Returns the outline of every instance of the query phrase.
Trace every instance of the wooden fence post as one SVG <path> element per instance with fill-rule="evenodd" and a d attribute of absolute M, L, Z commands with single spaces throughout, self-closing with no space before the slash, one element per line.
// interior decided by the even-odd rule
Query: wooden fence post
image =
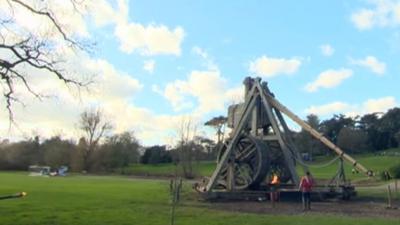
<path fill-rule="evenodd" d="M 387 208 L 391 209 L 392 207 L 392 199 L 391 188 L 389 184 L 388 186 L 387 192 L 388 194 L 388 204 Z"/>

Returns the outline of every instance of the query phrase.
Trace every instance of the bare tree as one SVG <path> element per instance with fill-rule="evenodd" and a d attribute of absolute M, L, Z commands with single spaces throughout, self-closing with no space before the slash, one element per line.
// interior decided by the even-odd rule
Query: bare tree
<path fill-rule="evenodd" d="M 108 131 L 112 129 L 111 124 L 107 121 L 106 121 L 102 112 L 100 109 L 91 109 L 83 112 L 80 117 L 79 125 L 80 129 L 84 132 L 84 137 L 86 144 L 83 153 L 83 164 L 85 170 L 90 170 L 90 160 L 93 153 L 96 149 L 100 141 L 105 135 Z"/>
<path fill-rule="evenodd" d="M 67 32 L 65 28 L 62 24 L 68 24 L 67 21 L 60 22 L 57 15 L 48 5 L 48 1 L 44 0 L 29 1 L 25 0 L 3 0 L 2 5 L 6 4 L 8 7 L 3 7 L 2 12 L 9 12 L 4 15 L 0 11 L 0 53 L 0 82 L 5 103 L 5 106 L 8 112 L 10 121 L 13 121 L 13 103 L 17 102 L 24 104 L 23 100 L 19 98 L 15 88 L 22 85 L 22 92 L 27 92 L 40 99 L 44 96 L 37 92 L 31 81 L 27 78 L 29 73 L 39 72 L 35 76 L 45 73 L 51 74 L 62 81 L 66 84 L 71 84 L 80 88 L 88 85 L 91 82 L 82 80 L 76 78 L 72 72 L 66 68 L 65 60 L 59 52 L 60 46 L 76 51 L 88 51 L 90 43 L 83 40 L 78 40 L 71 32 Z M 15 11 L 22 10 L 30 15 L 34 15 L 49 24 L 49 32 L 45 34 L 34 33 L 33 29 L 25 29 L 21 27 L 16 18 Z M 85 0 L 69 0 L 70 3 L 76 11 Z"/>
<path fill-rule="evenodd" d="M 194 176 L 193 168 L 194 152 L 194 144 L 193 139 L 196 135 L 197 126 L 193 124 L 192 119 L 190 118 L 182 118 L 180 126 L 178 130 L 178 133 L 179 137 L 177 149 L 179 153 L 179 162 L 181 166 L 183 171 L 183 175 L 187 178 L 193 178 Z"/>

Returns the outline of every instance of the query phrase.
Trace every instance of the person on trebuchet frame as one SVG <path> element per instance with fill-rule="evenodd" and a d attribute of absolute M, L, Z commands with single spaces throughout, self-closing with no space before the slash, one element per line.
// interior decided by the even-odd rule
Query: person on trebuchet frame
<path fill-rule="evenodd" d="M 310 210 L 311 208 L 311 192 L 314 185 L 314 180 L 309 171 L 307 171 L 305 176 L 302 177 L 299 185 L 299 189 L 302 193 L 303 210 Z"/>

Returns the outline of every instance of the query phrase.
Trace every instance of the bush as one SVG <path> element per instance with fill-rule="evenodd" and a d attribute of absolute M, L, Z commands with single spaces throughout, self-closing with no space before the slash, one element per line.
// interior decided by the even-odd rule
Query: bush
<path fill-rule="evenodd" d="M 151 164 L 168 163 L 172 162 L 172 159 L 171 152 L 166 150 L 166 146 L 161 146 L 155 145 L 157 146 L 152 146 L 147 148 L 141 158 L 140 162 L 144 164 Z"/>
<path fill-rule="evenodd" d="M 392 177 L 393 178 L 400 179 L 400 164 L 398 164 L 394 166 L 389 169 L 390 174 Z"/>

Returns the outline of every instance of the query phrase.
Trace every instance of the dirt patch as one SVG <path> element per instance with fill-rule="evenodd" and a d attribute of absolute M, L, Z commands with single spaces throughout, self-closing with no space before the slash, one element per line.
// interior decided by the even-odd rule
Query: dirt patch
<path fill-rule="evenodd" d="M 340 216 L 363 217 L 372 217 L 395 218 L 400 218 L 400 209 L 386 209 L 386 203 L 382 202 L 360 200 L 356 201 L 352 201 L 340 201 L 318 202 L 313 202 L 311 211 L 305 212 L 303 211 L 301 202 L 277 202 L 273 208 L 272 205 L 269 201 L 257 202 L 231 202 L 211 203 L 211 208 L 219 210 L 235 212 L 241 212 L 262 214 L 281 215 L 300 215 L 305 213 L 310 214 L 319 214 Z M 395 206 L 400 207 L 400 202 L 395 202 Z"/>

